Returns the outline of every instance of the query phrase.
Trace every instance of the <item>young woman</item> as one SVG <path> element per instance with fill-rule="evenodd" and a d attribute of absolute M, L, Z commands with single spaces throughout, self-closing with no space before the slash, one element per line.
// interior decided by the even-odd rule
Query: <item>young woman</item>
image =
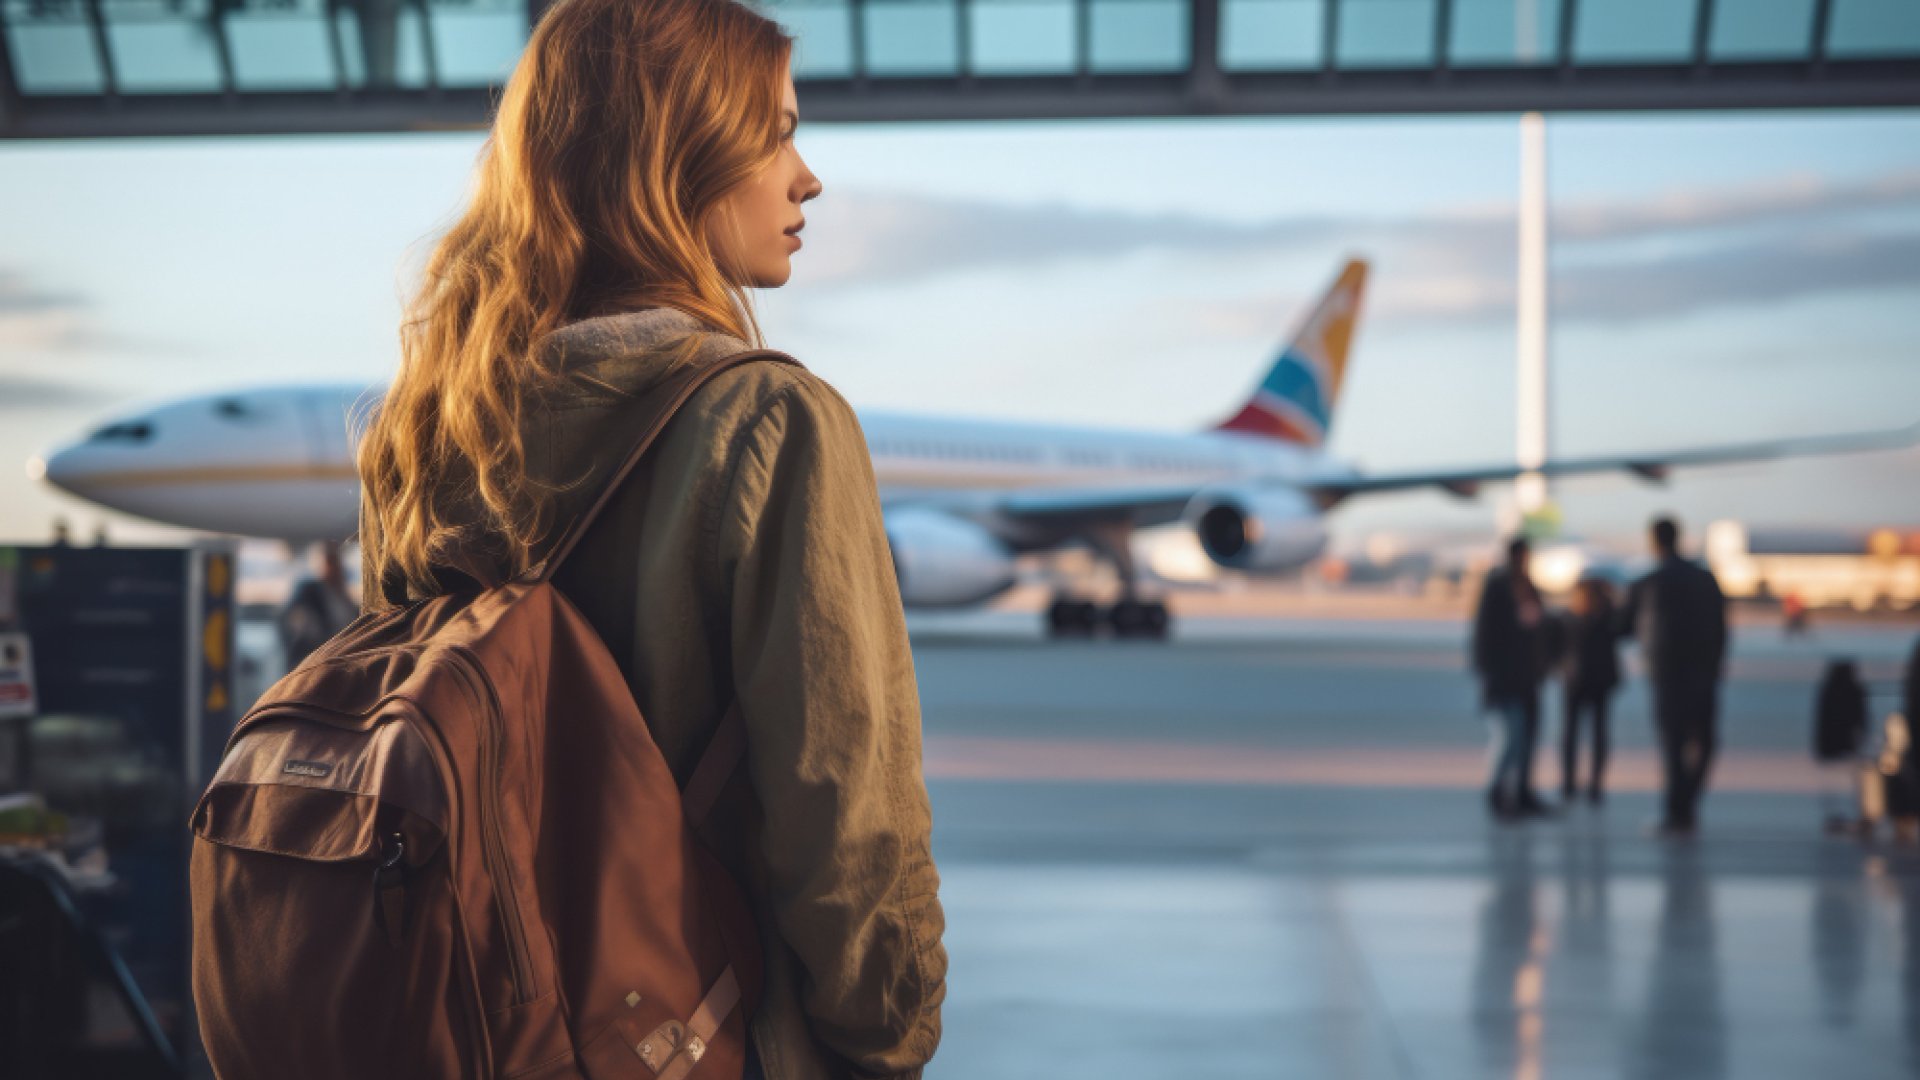
<path fill-rule="evenodd" d="M 411 595 L 435 595 L 463 575 L 491 584 L 539 563 L 545 542 L 594 499 L 634 442 L 663 380 L 760 342 L 745 290 L 785 284 L 804 220 L 803 205 L 822 190 L 793 144 L 798 115 L 788 70 L 790 43 L 775 24 L 732 0 L 559 0 L 540 22 L 503 98 L 468 207 L 436 249 L 403 331 L 403 366 L 361 444 L 362 538 L 368 605 L 384 607 L 379 582 L 404 580 Z M 658 746 L 683 784 L 731 701 L 744 712 L 750 792 L 716 806 L 702 832 L 753 895 L 766 953 L 765 994 L 753 1018 L 749 1072 L 777 1080 L 918 1074 L 939 1040 L 946 962 L 923 779 L 915 677 L 869 458 L 854 413 L 829 385 L 798 367 L 751 361 L 716 376 L 678 414 L 554 578 L 618 658 Z"/>

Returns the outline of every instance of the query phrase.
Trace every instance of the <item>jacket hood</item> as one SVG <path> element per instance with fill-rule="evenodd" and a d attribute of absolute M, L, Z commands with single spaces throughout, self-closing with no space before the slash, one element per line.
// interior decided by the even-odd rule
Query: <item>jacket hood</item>
<path fill-rule="evenodd" d="M 539 342 L 535 352 L 546 370 L 557 376 L 527 399 L 519 424 L 530 482 L 548 489 L 563 522 L 577 505 L 590 502 L 630 450 L 646 414 L 635 411 L 653 391 L 679 372 L 751 348 L 745 341 L 712 329 L 692 316 L 671 308 L 650 308 L 577 321 L 554 332 Z"/>
<path fill-rule="evenodd" d="M 553 332 L 536 344 L 535 352 L 544 369 L 559 375 L 558 386 L 545 389 L 538 397 L 546 407 L 568 408 L 642 395 L 688 364 L 707 361 L 751 348 L 745 341 L 706 326 L 692 316 L 672 308 L 650 308 L 576 321 Z"/>
<path fill-rule="evenodd" d="M 592 502 L 631 449 L 644 419 L 641 403 L 670 376 L 689 367 L 749 349 L 750 345 L 674 309 L 652 308 L 575 321 L 548 335 L 535 345 L 534 354 L 550 377 L 540 380 L 523 401 L 518 426 L 528 483 L 546 502 L 546 533 L 535 545 L 536 556 L 551 547 L 566 524 Z M 505 577 L 499 538 L 476 530 L 452 546 L 442 561 L 472 576 L 499 581 Z"/>

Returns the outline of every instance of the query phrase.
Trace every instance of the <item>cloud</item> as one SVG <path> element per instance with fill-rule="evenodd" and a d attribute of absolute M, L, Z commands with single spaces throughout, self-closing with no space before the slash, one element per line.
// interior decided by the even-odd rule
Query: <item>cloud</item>
<path fill-rule="evenodd" d="M 0 270 L 0 317 L 25 314 L 30 315 L 74 310 L 83 306 L 83 300 L 76 295 L 44 292 L 31 287 L 21 274 L 13 271 Z"/>
<path fill-rule="evenodd" d="M 167 358 L 193 354 L 179 342 L 136 334 L 129 335 L 101 325 L 94 299 L 80 293 L 52 291 L 35 286 L 22 272 L 0 268 L 0 369 L 11 359 L 45 363 L 44 355 L 33 357 L 34 353 L 92 354 L 96 357 L 138 355 Z"/>
<path fill-rule="evenodd" d="M 852 193 L 818 205 L 809 212 L 807 276 L 815 284 L 888 283 L 974 268 L 1111 257 L 1149 249 L 1205 251 L 1253 250 L 1336 238 L 1345 227 L 1339 220 L 1291 219 L 1250 226 L 1189 215 L 1144 215 L 1049 204 L 1019 205 L 979 201 L 947 200 L 890 193 Z"/>
<path fill-rule="evenodd" d="M 1563 240 L 1607 240 L 1703 229 L 1802 222 L 1808 219 L 1874 209 L 1920 206 L 1920 169 L 1911 169 L 1839 184 L 1805 172 L 1761 180 L 1738 188 L 1683 188 L 1648 199 L 1601 201 L 1563 206 L 1554 213 L 1553 230 Z"/>
<path fill-rule="evenodd" d="M 1795 234 L 1781 239 L 1719 247 L 1688 256 L 1575 268 L 1555 273 L 1554 314 L 1561 318 L 1623 320 L 1684 314 L 1717 307 L 1765 304 L 1852 290 L 1920 284 L 1920 231 L 1886 234 L 1848 233 Z"/>
<path fill-rule="evenodd" d="M 0 413 L 31 411 L 97 403 L 117 396 L 92 385 L 73 382 L 24 377 L 0 373 Z"/>
<path fill-rule="evenodd" d="M 830 289 L 893 285 L 963 271 L 1106 260 L 1148 250 L 1200 257 L 1283 256 L 1332 248 L 1375 253 L 1383 266 L 1369 307 L 1380 317 L 1469 320 L 1511 317 L 1515 287 L 1515 226 L 1512 205 L 1473 205 L 1422 217 L 1395 219 L 1300 217 L 1241 224 L 1192 214 L 1150 215 L 1042 204 L 1021 205 L 857 192 L 820 205 L 808 230 L 815 239 L 806 268 L 808 285 Z M 1733 188 L 1677 190 L 1648 198 L 1565 203 L 1554 212 L 1556 250 L 1567 253 L 1605 242 L 1657 239 L 1717 229 L 1729 234 L 1717 249 L 1680 256 L 1646 250 L 1606 265 L 1560 265 L 1554 273 L 1555 315 L 1567 319 L 1629 319 L 1673 315 L 1716 306 L 1778 302 L 1804 296 L 1915 280 L 1920 234 L 1859 235 L 1834 232 L 1846 215 L 1865 210 L 1920 207 L 1920 169 L 1842 183 L 1805 175 L 1772 178 Z M 1270 321 L 1272 311 L 1306 298 L 1263 296 L 1209 306 L 1202 316 L 1224 327 Z M 1771 241 L 1738 238 L 1738 229 L 1798 224 Z"/>
<path fill-rule="evenodd" d="M 1776 303 L 1848 291 L 1920 285 L 1920 232 L 1882 234 L 1821 232 L 1731 244 L 1686 254 L 1557 267 L 1552 279 L 1551 308 L 1555 321 L 1621 323 L 1679 316 L 1719 308 Z M 1404 273 L 1379 275 L 1366 302 L 1369 316 L 1383 321 L 1510 321 L 1515 315 L 1515 287 L 1511 265 L 1436 273 L 1427 267 Z M 1200 313 L 1210 326 L 1238 333 L 1271 327 L 1274 311 L 1299 310 L 1310 298 L 1298 295 L 1263 294 L 1207 304 Z"/>
<path fill-rule="evenodd" d="M 73 344 L 84 337 L 82 316 L 86 306 L 84 299 L 75 294 L 48 292 L 34 287 L 19 272 L 0 270 L 0 345 L 19 348 L 54 347 Z"/>

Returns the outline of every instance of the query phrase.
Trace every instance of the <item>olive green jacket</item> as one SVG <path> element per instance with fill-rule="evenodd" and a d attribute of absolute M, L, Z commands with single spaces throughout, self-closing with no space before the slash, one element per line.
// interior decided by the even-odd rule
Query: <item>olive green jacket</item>
<path fill-rule="evenodd" d="M 865 438 L 850 407 L 825 381 L 794 366 L 759 361 L 722 373 L 691 397 L 554 579 L 613 650 L 665 759 L 683 784 L 734 696 L 745 715 L 750 796 L 738 785 L 702 828 L 717 852 L 750 886 L 766 948 L 765 992 L 751 1026 L 768 1080 L 918 1075 L 938 1044 L 947 965 L 923 776 L 917 688 L 901 604 Z M 521 428 L 530 478 L 553 489 L 553 521 L 564 524 L 591 500 L 630 449 L 654 401 L 648 395 L 671 371 L 748 348 L 669 309 L 648 309 L 573 323 L 542 342 L 543 359 L 563 377 L 525 410 Z"/>

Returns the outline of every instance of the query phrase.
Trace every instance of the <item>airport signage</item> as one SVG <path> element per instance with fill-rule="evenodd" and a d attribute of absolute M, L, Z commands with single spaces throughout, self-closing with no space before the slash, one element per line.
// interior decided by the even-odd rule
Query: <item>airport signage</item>
<path fill-rule="evenodd" d="M 99 869 L 100 887 L 80 890 L 75 899 L 85 920 L 113 944 L 171 1043 L 182 1047 L 193 1039 L 188 974 L 187 816 L 234 723 L 234 549 L 224 542 L 172 548 L 0 547 L 0 567 L 12 567 L 10 595 L 15 622 L 0 644 L 31 639 L 33 712 L 25 727 L 26 788 L 76 825 L 73 835 L 96 838 L 80 856 Z M 8 666 L 0 662 L 0 697 L 6 696 Z"/>
<path fill-rule="evenodd" d="M 29 639 L 23 632 L 0 633 L 0 720 L 21 720 L 36 714 L 37 697 L 34 684 L 32 658 Z"/>

